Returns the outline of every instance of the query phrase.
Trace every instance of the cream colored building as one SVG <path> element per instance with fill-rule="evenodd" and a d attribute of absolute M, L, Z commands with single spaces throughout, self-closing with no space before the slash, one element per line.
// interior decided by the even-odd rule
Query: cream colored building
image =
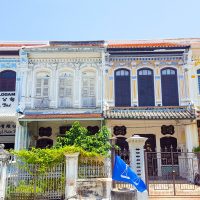
<path fill-rule="evenodd" d="M 170 150 L 171 147 L 175 150 L 192 151 L 194 147 L 198 146 L 198 136 L 195 117 L 195 112 L 191 104 L 190 91 L 188 87 L 188 78 L 186 72 L 188 65 L 188 60 L 190 45 L 187 43 L 175 42 L 164 40 L 158 41 L 136 41 L 108 42 L 107 52 L 109 53 L 109 61 L 106 65 L 106 72 L 104 77 L 105 85 L 105 100 L 104 114 L 106 125 L 112 130 L 112 135 L 117 137 L 117 144 L 126 149 L 128 144 L 124 141 L 135 133 L 148 138 L 145 148 L 149 151 L 164 151 L 164 149 Z"/>
<path fill-rule="evenodd" d="M 70 127 L 74 121 L 80 121 L 81 124 L 91 130 L 96 131 L 101 127 L 103 119 L 102 115 L 103 97 L 103 84 L 102 75 L 104 67 L 105 53 L 104 45 L 103 41 L 73 42 L 57 42 L 55 41 L 44 47 L 36 48 L 23 48 L 21 51 L 21 57 L 22 61 L 19 70 L 23 74 L 22 89 L 22 93 L 19 106 L 23 111 L 19 119 L 21 126 L 21 131 L 18 137 L 18 141 L 21 141 L 17 148 L 28 148 L 32 146 L 42 147 L 51 146 L 55 143 L 57 136 L 62 136 Z"/>

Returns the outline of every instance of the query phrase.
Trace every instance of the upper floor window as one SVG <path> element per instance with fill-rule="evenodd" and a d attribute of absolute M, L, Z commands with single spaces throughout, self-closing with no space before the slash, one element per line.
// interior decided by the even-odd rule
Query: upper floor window
<path fill-rule="evenodd" d="M 161 70 L 161 80 L 162 98 L 162 105 L 165 106 L 178 106 L 179 104 L 179 100 L 178 85 L 177 74 L 177 70 L 173 68 L 165 68 Z"/>
<path fill-rule="evenodd" d="M 96 105 L 96 76 L 95 72 L 83 72 L 82 75 L 82 106 L 85 107 L 95 107 Z"/>
<path fill-rule="evenodd" d="M 14 71 L 8 70 L 4 70 L 6 71 L 2 71 L 0 74 L 0 91 L 15 91 L 16 81 L 16 72 Z"/>
<path fill-rule="evenodd" d="M 114 79 L 115 87 L 115 106 L 120 106 L 118 107 L 125 106 L 131 106 L 131 94 L 130 75 L 130 71 L 122 68 L 115 71 L 115 81 Z"/>
<path fill-rule="evenodd" d="M 50 77 L 48 73 L 38 73 L 36 77 L 36 89 L 35 93 L 36 99 L 35 106 L 38 107 L 48 107 L 49 103 L 49 79 Z"/>
<path fill-rule="evenodd" d="M 198 81 L 198 85 L 199 95 L 200 93 L 200 69 L 197 70 Z"/>
<path fill-rule="evenodd" d="M 72 106 L 73 92 L 73 77 L 71 73 L 64 73 L 60 75 L 59 80 L 59 107 L 70 107 Z"/>
<path fill-rule="evenodd" d="M 154 81 L 153 70 L 148 68 L 143 68 L 138 70 L 138 74 L 137 78 L 138 84 L 138 105 L 141 106 L 154 106 L 155 104 L 154 86 Z"/>

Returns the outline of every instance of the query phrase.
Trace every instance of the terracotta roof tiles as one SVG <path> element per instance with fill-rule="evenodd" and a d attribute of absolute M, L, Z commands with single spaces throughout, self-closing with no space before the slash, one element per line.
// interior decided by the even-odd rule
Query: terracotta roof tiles
<path fill-rule="evenodd" d="M 142 120 L 140 119 L 148 120 L 159 119 L 164 120 L 169 119 L 167 120 L 174 119 L 194 119 L 195 117 L 195 115 L 194 110 L 191 110 L 186 107 L 182 106 L 178 106 L 180 107 L 135 107 L 125 108 L 121 107 L 117 108 L 115 107 L 111 108 L 103 113 L 104 117 L 107 119 L 131 119 Z"/>
<path fill-rule="evenodd" d="M 156 40 L 158 41 L 109 41 L 108 44 L 108 48 L 161 48 L 178 47 L 189 47 L 189 45 L 166 41 L 160 41 Z"/>
<path fill-rule="evenodd" d="M 102 118 L 102 114 L 100 113 L 83 113 L 79 114 L 28 114 L 21 117 L 20 120 L 27 119 L 67 119 L 72 118 L 76 119 L 81 118 Z"/>

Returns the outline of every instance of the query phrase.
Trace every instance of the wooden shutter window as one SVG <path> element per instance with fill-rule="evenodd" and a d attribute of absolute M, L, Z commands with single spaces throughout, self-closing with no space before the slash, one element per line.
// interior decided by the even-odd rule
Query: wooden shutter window
<path fill-rule="evenodd" d="M 82 105 L 85 107 L 92 107 L 96 106 L 96 92 L 95 90 L 96 88 L 95 73 L 90 73 L 84 72 L 82 75 L 82 102 L 83 100 Z"/>
<path fill-rule="evenodd" d="M 73 99 L 73 76 L 70 74 L 65 73 L 65 74 L 60 76 L 59 81 L 59 107 L 72 107 Z"/>

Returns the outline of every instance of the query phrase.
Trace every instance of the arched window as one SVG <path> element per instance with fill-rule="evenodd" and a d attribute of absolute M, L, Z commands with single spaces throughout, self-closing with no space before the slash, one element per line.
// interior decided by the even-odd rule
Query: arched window
<path fill-rule="evenodd" d="M 16 72 L 14 71 L 8 70 L 4 70 L 6 71 L 2 71 L 0 74 L 0 91 L 5 91 L 3 92 L 10 91 L 15 91 L 16 81 Z"/>
<path fill-rule="evenodd" d="M 66 72 L 64 73 L 62 73 L 59 78 L 59 107 L 72 107 L 73 97 L 73 77 L 72 73 Z"/>
<path fill-rule="evenodd" d="M 153 106 L 155 105 L 154 88 L 154 81 L 153 70 L 152 70 L 148 68 L 143 68 L 139 70 L 138 71 L 138 78 L 137 76 L 138 82 L 138 102 L 139 106 Z"/>
<path fill-rule="evenodd" d="M 82 72 L 82 106 L 85 107 L 95 107 L 96 105 L 96 74 L 97 73 L 88 71 L 86 72 Z"/>
<path fill-rule="evenodd" d="M 161 71 L 161 77 L 162 95 L 162 105 L 165 106 L 177 106 L 179 105 L 178 88 L 177 74 L 177 70 L 172 68 L 166 68 L 162 70 Z"/>
<path fill-rule="evenodd" d="M 35 89 L 36 87 L 35 94 L 35 106 L 38 107 L 48 107 L 49 105 L 49 87 L 50 77 L 49 73 L 41 72 L 39 73 L 37 73 L 36 78 L 36 84 Z"/>
<path fill-rule="evenodd" d="M 115 106 L 131 106 L 131 98 L 130 81 L 130 71 L 126 69 L 120 69 L 115 71 Z"/>
<path fill-rule="evenodd" d="M 198 69 L 197 72 L 198 81 L 198 85 L 199 95 L 200 93 L 200 69 Z"/>

